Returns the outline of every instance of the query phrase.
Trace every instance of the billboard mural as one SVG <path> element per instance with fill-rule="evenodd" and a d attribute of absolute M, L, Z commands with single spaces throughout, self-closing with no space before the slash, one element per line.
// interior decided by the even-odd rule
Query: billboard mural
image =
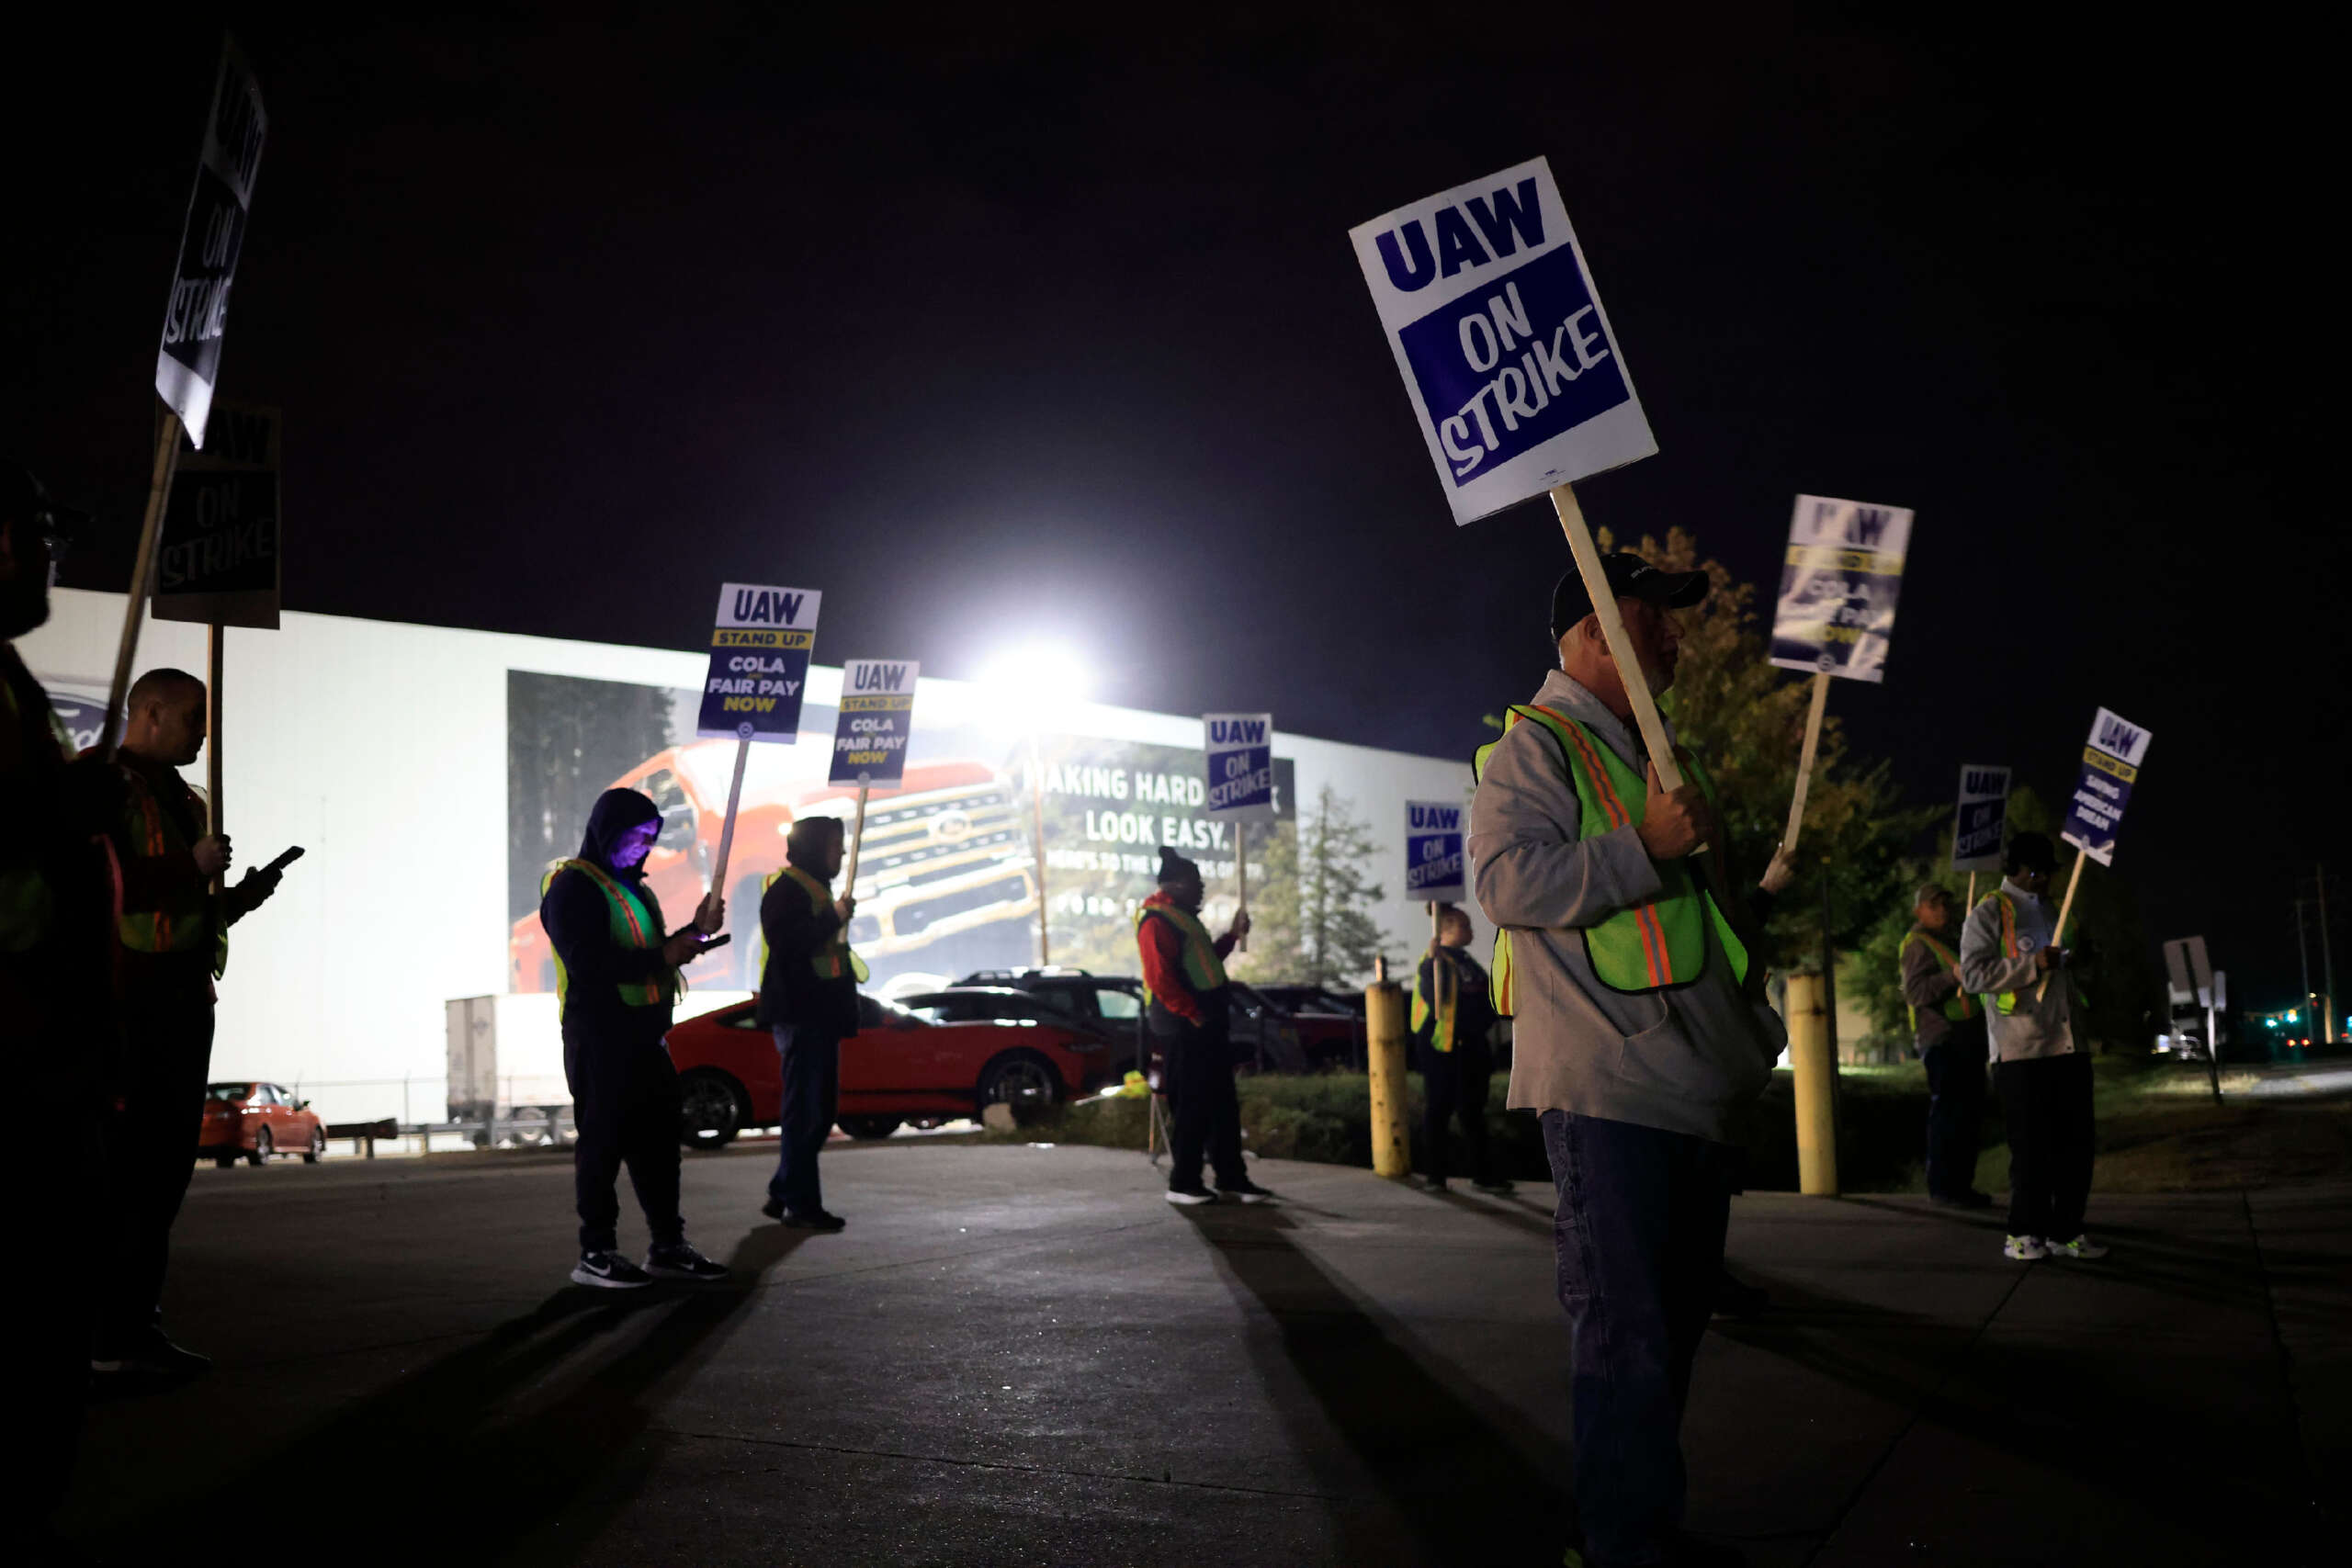
<path fill-rule="evenodd" d="M 969 724 L 918 727 L 899 789 L 874 792 L 867 813 L 851 941 L 872 970 L 871 989 L 892 995 L 931 988 L 982 968 L 1023 968 L 1035 962 L 1038 899 L 1029 742 Z M 644 791 L 662 810 L 665 825 L 647 863 L 647 880 L 673 922 L 699 899 L 716 856 L 735 742 L 695 739 L 701 692 L 509 670 L 507 680 L 509 895 L 508 986 L 515 993 L 553 989 L 553 959 L 537 913 L 540 880 L 550 862 L 576 852 L 590 805 L 604 789 L 621 785 Z M 1038 738 L 1052 953 L 1057 963 L 1112 973 L 1133 973 L 1133 908 L 1152 890 L 1160 842 L 1201 862 L 1214 920 L 1231 907 L 1237 825 L 1209 817 L 1201 750 L 1048 733 Z M 697 989 L 752 989 L 760 944 L 750 939 L 763 883 L 783 864 L 786 832 L 804 815 L 851 816 L 856 786 L 827 782 L 834 707 L 810 702 L 798 718 L 808 745 L 752 749 L 726 892 L 734 942 L 697 960 L 685 973 Z M 1249 829 L 1253 874 L 1269 833 L 1294 831 L 1294 763 L 1275 760 L 1275 823 Z"/>

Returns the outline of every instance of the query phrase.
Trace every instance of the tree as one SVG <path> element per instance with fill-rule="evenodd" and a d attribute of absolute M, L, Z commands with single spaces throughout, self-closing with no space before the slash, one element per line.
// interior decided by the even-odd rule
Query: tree
<path fill-rule="evenodd" d="M 1327 784 L 1318 793 L 1312 813 L 1298 822 L 1295 833 L 1272 834 L 1262 857 L 1265 883 L 1252 908 L 1250 952 L 1238 963 L 1249 980 L 1351 987 L 1369 971 L 1381 944 L 1381 932 L 1370 911 L 1385 897 L 1382 886 L 1368 880 L 1365 870 L 1377 850 L 1370 827 L 1352 815 L 1351 803 Z"/>
<path fill-rule="evenodd" d="M 1669 530 L 1663 545 L 1646 536 L 1630 550 L 1663 570 L 1704 570 L 1713 589 L 1702 604 L 1676 614 L 1682 634 L 1674 685 L 1658 705 L 1713 781 L 1734 877 L 1751 889 L 1786 827 L 1809 699 L 1809 679 L 1769 664 L 1765 631 L 1757 622 L 1754 585 L 1734 582 L 1722 562 L 1700 558 L 1694 536 L 1679 527 Z M 1841 725 L 1834 716 L 1825 719 L 1799 849 L 1799 877 L 1782 896 L 1766 929 L 1768 960 L 1806 970 L 1818 968 L 1823 940 L 1824 878 L 1827 880 L 1830 946 L 1843 948 L 1860 941 L 1905 892 L 1905 853 L 1933 818 L 1934 811 L 1903 807 L 1884 761 L 1863 764 L 1849 755 Z M 1598 536 L 1603 552 L 1619 547 L 1605 528 Z"/>

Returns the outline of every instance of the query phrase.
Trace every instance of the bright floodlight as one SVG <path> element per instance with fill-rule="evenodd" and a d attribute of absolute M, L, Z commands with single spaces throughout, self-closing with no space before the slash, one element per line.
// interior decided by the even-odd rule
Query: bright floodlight
<path fill-rule="evenodd" d="M 1066 646 L 1037 644 L 1010 651 L 990 663 L 978 683 L 986 696 L 990 721 L 995 728 L 1026 733 L 1067 728 L 1088 695 L 1087 668 L 1080 654 Z"/>

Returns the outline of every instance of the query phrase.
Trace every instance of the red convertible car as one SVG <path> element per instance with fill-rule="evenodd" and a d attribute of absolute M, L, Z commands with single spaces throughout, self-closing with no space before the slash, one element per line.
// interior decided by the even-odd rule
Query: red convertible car
<path fill-rule="evenodd" d="M 1044 1108 L 1101 1088 L 1111 1073 L 1110 1053 L 1102 1035 L 1073 1021 L 1068 1026 L 1038 1020 L 943 1021 L 861 995 L 859 1030 L 840 1046 L 840 1128 L 855 1138 L 885 1138 L 909 1120 L 926 1123 L 977 1115 L 989 1104 L 1003 1103 L 1019 1110 Z M 681 1140 L 690 1148 L 719 1148 L 746 1129 L 775 1126 L 780 1118 L 780 1062 L 771 1032 L 757 1025 L 753 1002 L 744 1002 L 677 1023 L 665 1037 L 683 1089 Z"/>
<path fill-rule="evenodd" d="M 305 1163 L 316 1163 L 323 1152 L 326 1139 L 322 1120 L 283 1087 L 270 1083 L 226 1082 L 207 1085 L 201 1111 L 198 1158 L 210 1157 L 224 1169 L 242 1158 L 257 1167 L 275 1155 L 300 1155 Z"/>

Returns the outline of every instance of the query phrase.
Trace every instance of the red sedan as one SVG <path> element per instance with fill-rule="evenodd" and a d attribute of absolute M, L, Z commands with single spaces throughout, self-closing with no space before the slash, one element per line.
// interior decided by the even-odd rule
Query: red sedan
<path fill-rule="evenodd" d="M 989 1104 L 1004 1103 L 1017 1110 L 1044 1108 L 1100 1088 L 1110 1073 L 1108 1044 L 1096 1031 L 1040 1021 L 944 1022 L 861 995 L 859 1030 L 840 1046 L 840 1126 L 854 1138 L 884 1138 L 909 1120 L 928 1122 L 974 1116 Z M 726 1145 L 745 1129 L 776 1125 L 780 1117 L 781 1066 L 772 1033 L 755 1021 L 755 1003 L 744 1002 L 677 1023 L 666 1037 L 683 1094 L 682 1140 L 688 1147 L 713 1148 Z"/>
<path fill-rule="evenodd" d="M 270 1083 L 226 1082 L 207 1085 L 201 1112 L 198 1157 L 212 1157 L 219 1168 L 227 1168 L 241 1157 L 257 1167 L 275 1155 L 300 1155 L 305 1163 L 316 1163 L 323 1153 L 326 1138 L 322 1120 L 283 1087 Z"/>

